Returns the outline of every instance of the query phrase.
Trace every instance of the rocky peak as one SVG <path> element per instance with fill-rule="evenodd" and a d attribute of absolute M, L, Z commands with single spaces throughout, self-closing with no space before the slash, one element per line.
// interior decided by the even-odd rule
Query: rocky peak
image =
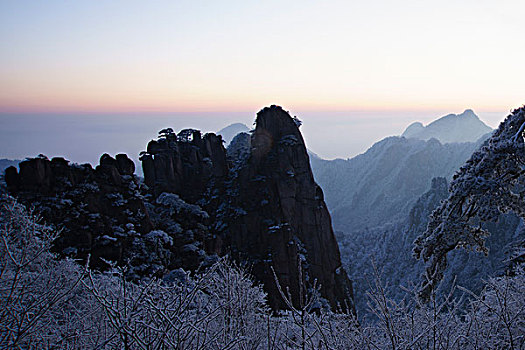
<path fill-rule="evenodd" d="M 405 129 L 405 130 L 402 135 L 403 136 L 408 138 L 412 137 L 422 131 L 424 128 L 423 124 L 420 122 L 415 122 L 411 124 Z"/>
<path fill-rule="evenodd" d="M 477 119 L 479 119 L 472 109 L 467 109 L 461 114 L 457 116 L 460 117 L 473 117 Z"/>
<path fill-rule="evenodd" d="M 233 199 L 235 206 L 241 208 L 244 213 L 230 222 L 229 238 L 231 253 L 240 260 L 249 261 L 253 266 L 253 273 L 259 280 L 263 281 L 266 289 L 269 293 L 270 303 L 274 308 L 284 307 L 275 283 L 272 270 L 275 272 L 283 289 L 289 288 L 294 303 L 299 304 L 302 284 L 311 288 L 315 281 L 321 285 L 321 294 L 335 308 L 339 307 L 353 309 L 353 296 L 352 285 L 341 265 L 339 249 L 332 229 L 330 216 L 326 207 L 322 190 L 315 182 L 310 168 L 309 159 L 302 136 L 295 121 L 281 107 L 272 106 L 262 110 L 257 114 L 256 127 L 251 139 L 251 156 L 239 172 L 236 188 L 237 197 Z"/>
<path fill-rule="evenodd" d="M 316 283 L 321 286 L 321 294 L 333 308 L 353 309 L 353 298 L 352 285 L 341 265 L 339 250 L 332 229 L 330 216 L 326 207 L 322 190 L 314 181 L 305 145 L 296 120 L 280 107 L 273 106 L 262 109 L 257 115 L 256 127 L 252 135 L 239 134 L 229 147 L 228 158 L 222 144 L 222 137 L 207 133 L 202 139 L 193 132 L 193 137 L 187 137 L 190 132 L 182 131 L 176 136 L 171 132 L 170 140 L 165 136 L 149 143 L 147 152 L 142 154 L 142 160 L 146 182 L 157 197 L 163 192 L 175 193 L 191 203 L 202 203 L 204 210 L 211 214 L 213 240 L 207 244 L 208 251 L 222 255 L 228 254 L 237 261 L 252 267 L 252 271 L 257 280 L 263 283 L 273 309 L 285 308 L 274 278 L 274 272 L 284 289 L 289 288 L 294 303 L 299 304 L 301 290 L 305 286 L 310 289 Z"/>
<path fill-rule="evenodd" d="M 300 132 L 296 124 L 286 111 L 285 111 L 279 106 L 272 105 L 271 107 L 266 107 L 257 113 L 256 123 L 256 127 L 252 137 L 251 146 L 252 144 L 252 153 L 255 158 L 259 159 L 265 156 L 275 146 L 277 142 L 290 142 L 299 144 L 304 146 L 304 141 Z"/>

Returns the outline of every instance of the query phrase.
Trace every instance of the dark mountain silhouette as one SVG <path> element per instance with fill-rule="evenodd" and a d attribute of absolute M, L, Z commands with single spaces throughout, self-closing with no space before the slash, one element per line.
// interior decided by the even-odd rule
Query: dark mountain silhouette
<path fill-rule="evenodd" d="M 210 264 L 219 256 L 227 255 L 249 268 L 268 293 L 270 305 L 275 309 L 285 307 L 276 284 L 274 273 L 284 290 L 290 289 L 293 304 L 300 306 L 301 293 L 319 283 L 321 294 L 333 308 L 354 309 L 352 286 L 343 267 L 322 190 L 314 181 L 305 145 L 297 124 L 281 107 L 271 106 L 260 111 L 257 115 L 255 131 L 251 137 L 247 134 L 238 134 L 228 155 L 221 137 L 211 133 L 202 136 L 199 130 L 185 129 L 176 134 L 171 128 L 160 130 L 158 140 L 152 140 L 141 154 L 144 184 L 134 175 L 135 165 L 125 154 L 119 154 L 114 158 L 106 154 L 101 157 L 99 165 L 94 169 L 89 165 L 69 164 L 65 159 L 40 157 L 20 162 L 20 172 L 14 167 L 7 168 L 5 178 L 9 192 L 25 204 L 36 206 L 47 222 L 64 228 L 55 248 L 60 254 L 82 259 L 91 254 L 91 266 L 105 268 L 107 259 L 129 267 L 129 278 L 152 275 L 167 276 L 182 268 L 193 271 Z"/>
<path fill-rule="evenodd" d="M 263 282 L 270 297 L 270 304 L 275 308 L 283 306 L 273 275 L 274 270 L 282 286 L 289 288 L 294 302 L 299 303 L 300 283 L 311 285 L 315 279 L 321 286 L 321 293 L 334 307 L 353 308 L 351 284 L 341 267 L 339 251 L 332 229 L 330 216 L 325 204 L 322 190 L 314 181 L 303 139 L 296 122 L 281 107 L 272 106 L 257 113 L 256 127 L 251 137 L 244 133 L 238 134 L 229 149 L 229 158 L 222 145 L 222 140 L 214 134 L 206 134 L 201 139 L 200 132 L 193 130 L 185 130 L 176 135 L 172 131 L 166 132 L 163 138 L 149 143 L 147 152 L 142 155 L 142 160 L 146 183 L 156 195 L 165 192 L 175 193 L 191 203 L 198 203 L 213 216 L 213 234 L 215 238 L 211 250 L 219 255 L 229 254 L 237 260 L 249 263 L 257 279 Z"/>

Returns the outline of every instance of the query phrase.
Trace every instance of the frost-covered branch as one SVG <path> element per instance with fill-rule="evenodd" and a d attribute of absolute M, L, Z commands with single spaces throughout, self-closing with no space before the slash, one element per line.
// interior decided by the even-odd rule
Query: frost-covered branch
<path fill-rule="evenodd" d="M 0 211 L 0 233 L 7 243 L 0 246 L 0 348 L 19 349 L 229 349 L 283 349 L 430 349 L 521 349 L 525 344 L 525 276 L 522 269 L 517 268 L 514 275 L 489 280 L 481 296 L 468 291 L 472 301 L 465 307 L 461 300 L 454 300 L 451 293 L 424 305 L 412 293 L 402 302 L 393 302 L 377 271 L 370 297 L 370 306 L 377 319 L 358 324 L 354 315 L 332 312 L 329 307 L 323 308 L 316 289 L 302 288 L 299 305 L 293 304 L 285 287 L 280 290 L 290 310 L 276 314 L 270 314 L 262 287 L 254 285 L 248 273 L 222 259 L 202 274 L 180 273 L 176 281 L 148 278 L 132 282 L 125 279 L 125 271 L 116 269 L 103 273 L 91 271 L 71 260 L 59 260 L 49 251 L 55 231 L 35 221 L 35 217 L 11 199 L 3 199 Z"/>
<path fill-rule="evenodd" d="M 432 291 L 443 277 L 443 273 L 447 265 L 447 254 L 452 250 L 458 248 L 475 249 L 488 255 L 488 250 L 485 246 L 485 239 L 489 234 L 479 223 L 487 221 L 496 221 L 501 213 L 512 212 L 525 219 L 525 146 L 523 137 L 515 137 L 523 134 L 525 120 L 525 106 L 512 112 L 494 133 L 454 176 L 449 188 L 450 196 L 432 213 L 426 232 L 415 240 L 414 256 L 427 262 L 426 273 L 421 288 L 420 295 L 424 300 L 428 300 Z"/>

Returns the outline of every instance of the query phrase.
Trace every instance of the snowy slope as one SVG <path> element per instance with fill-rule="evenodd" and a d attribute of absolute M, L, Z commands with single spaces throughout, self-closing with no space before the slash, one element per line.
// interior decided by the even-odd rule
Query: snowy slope
<path fill-rule="evenodd" d="M 397 223 L 388 223 L 380 227 L 349 233 L 339 233 L 337 237 L 340 246 L 343 265 L 350 271 L 349 277 L 354 281 L 356 307 L 363 316 L 367 314 L 367 302 L 366 293 L 370 291 L 368 281 L 374 281 L 373 263 L 382 274 L 382 280 L 388 287 L 388 295 L 399 302 L 405 295 L 403 288 L 417 283 L 424 270 L 423 262 L 414 258 L 412 252 L 414 240 L 425 231 L 428 223 L 428 217 L 441 201 L 448 197 L 448 184 L 444 178 L 433 178 L 430 190 L 421 196 L 412 207 L 403 220 Z M 483 281 L 494 275 L 501 275 L 511 254 L 510 246 L 522 234 L 523 228 L 518 218 L 513 214 L 500 215 L 498 223 L 487 223 L 482 225 L 492 233 L 487 240 L 489 254 L 486 258 L 483 253 L 463 250 L 457 250 L 450 253 L 443 283 L 439 286 L 439 293 L 448 293 L 455 279 L 457 284 L 474 292 L 479 292 L 483 285 Z"/>
<path fill-rule="evenodd" d="M 338 159 L 330 161 L 311 157 L 311 163 L 315 178 L 324 191 L 326 201 L 332 216 L 335 229 L 347 232 L 369 228 L 404 219 L 412 206 L 421 195 L 429 190 L 432 177 L 444 177 L 449 179 L 480 145 L 482 141 L 475 143 L 459 143 L 443 144 L 435 139 L 423 140 L 400 137 L 390 137 L 376 143 L 365 153 L 347 160 Z"/>

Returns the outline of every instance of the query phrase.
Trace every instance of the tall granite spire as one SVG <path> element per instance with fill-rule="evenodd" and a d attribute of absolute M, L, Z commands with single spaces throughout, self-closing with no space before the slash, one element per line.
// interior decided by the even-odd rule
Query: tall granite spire
<path fill-rule="evenodd" d="M 322 190 L 314 181 L 305 144 L 298 127 L 299 123 L 280 107 L 272 106 L 257 113 L 256 128 L 251 138 L 251 154 L 245 164 L 239 171 L 236 182 L 238 196 L 235 205 L 246 212 L 230 223 L 230 247 L 232 255 L 243 261 L 250 261 L 253 265 L 253 272 L 256 277 L 263 281 L 268 292 L 272 307 L 283 307 L 272 272 L 273 268 L 283 289 L 288 288 L 296 305 L 300 303 L 301 282 L 303 286 L 312 287 L 315 281 L 321 288 L 321 295 L 328 300 L 333 308 L 353 309 L 353 298 L 352 285 L 341 265 L 340 253 L 332 228 L 330 215 L 325 204 Z"/>

